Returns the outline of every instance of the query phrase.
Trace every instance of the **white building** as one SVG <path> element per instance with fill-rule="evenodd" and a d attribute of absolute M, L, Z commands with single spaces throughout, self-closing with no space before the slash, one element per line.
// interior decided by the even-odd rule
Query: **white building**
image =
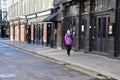
<path fill-rule="evenodd" d="M 7 0 L 1 0 L 1 5 L 2 15 L 2 19 L 3 21 L 7 21 Z"/>
<path fill-rule="evenodd" d="M 28 15 L 36 12 L 44 11 L 50 8 L 53 8 L 53 4 L 52 6 L 53 0 L 8 0 L 8 10 L 9 14 L 8 12 L 9 17 L 9 21 L 11 19 L 15 19 L 16 18 L 24 15 Z"/>

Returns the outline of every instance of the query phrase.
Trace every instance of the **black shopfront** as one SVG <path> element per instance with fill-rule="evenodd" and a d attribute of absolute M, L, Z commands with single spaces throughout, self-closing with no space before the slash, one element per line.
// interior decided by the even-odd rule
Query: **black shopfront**
<path fill-rule="evenodd" d="M 62 29 L 62 46 L 64 49 L 64 33 L 65 35 L 66 31 L 68 28 L 72 31 L 74 39 L 73 45 L 73 49 L 75 49 L 82 50 L 87 52 L 88 51 L 91 53 L 96 53 L 98 54 L 107 56 L 112 57 L 118 57 L 120 53 L 120 17 L 120 1 L 118 0 L 72 0 L 72 1 L 62 4 L 64 6 L 62 6 L 64 10 L 63 11 Z"/>
<path fill-rule="evenodd" d="M 120 48 L 120 27 L 120 22 L 119 24 L 120 18 L 120 7 L 118 6 L 117 5 L 120 5 L 120 1 L 116 2 L 118 0 L 80 0 L 76 0 L 71 2 L 70 1 L 70 5 L 68 4 L 65 5 L 65 10 L 63 14 L 64 14 L 63 24 L 62 29 L 62 35 L 63 37 L 66 32 L 67 28 L 70 28 L 74 34 L 74 41 L 73 48 L 78 48 L 78 49 L 86 52 L 88 51 L 92 53 L 96 53 L 102 55 L 108 56 L 110 57 L 114 57 L 119 56 Z M 73 10 L 75 15 L 68 15 L 73 13 L 72 12 Z M 117 15 L 116 12 L 116 6 L 117 6 Z M 73 7 L 72 8 L 72 9 L 69 8 Z M 74 7 L 75 5 L 75 9 Z M 75 13 L 76 11 L 76 15 Z M 64 44 L 64 41 L 63 42 Z"/>
<path fill-rule="evenodd" d="M 116 23 L 115 27 L 116 25 L 115 32 L 115 37 L 116 35 L 115 40 L 115 46 L 116 44 L 115 49 L 115 55 L 113 56 L 118 57 L 120 56 L 120 0 L 116 0 L 116 5 L 117 3 L 116 8 Z"/>
<path fill-rule="evenodd" d="M 89 28 L 90 34 L 89 33 L 90 38 L 89 36 L 90 40 L 90 51 L 92 51 L 99 54 L 109 56 L 114 56 L 115 40 L 115 10 L 114 12 L 116 5 L 115 7 L 116 1 L 110 0 L 104 0 L 106 1 L 100 0 L 94 0 L 92 1 L 91 2 L 91 14 L 90 18 L 91 18 L 90 22 L 91 28 Z M 113 4 L 115 5 L 112 5 Z"/>
<path fill-rule="evenodd" d="M 76 28 L 79 29 L 79 35 L 76 36 L 79 36 L 79 48 L 80 50 L 84 50 L 86 52 L 90 51 L 92 53 L 96 53 L 102 55 L 111 56 L 115 56 L 115 45 L 116 47 L 115 40 L 116 40 L 115 33 L 115 15 L 116 11 L 115 13 L 116 5 L 116 0 L 112 1 L 114 0 L 83 0 L 77 1 L 77 0 L 75 1 L 79 3 L 79 27 Z"/>
<path fill-rule="evenodd" d="M 77 7 L 77 4 L 73 3 L 69 2 L 71 3 L 67 3 L 63 5 L 65 8 L 64 12 L 63 10 L 63 15 L 64 17 L 62 21 L 62 48 L 64 48 L 65 47 L 64 42 L 64 36 L 66 33 L 68 28 L 69 30 L 70 28 L 70 32 L 71 31 L 73 36 L 73 40 L 72 49 L 76 50 L 75 49 L 77 44 L 76 42 L 78 41 L 77 35 L 77 31 L 78 23 L 77 25 L 78 19 L 78 15 L 77 17 L 78 13 L 77 11 L 78 11 L 76 7 Z"/>

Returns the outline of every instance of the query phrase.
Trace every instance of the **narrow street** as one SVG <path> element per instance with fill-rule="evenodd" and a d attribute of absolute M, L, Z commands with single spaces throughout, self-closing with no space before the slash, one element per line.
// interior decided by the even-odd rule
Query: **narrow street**
<path fill-rule="evenodd" d="M 70 69 L 47 60 L 41 57 L 34 56 L 28 53 L 17 50 L 14 49 L 8 46 L 1 43 L 0 44 L 0 80 L 93 80 L 93 78 L 82 73 L 80 73 L 76 71 Z"/>

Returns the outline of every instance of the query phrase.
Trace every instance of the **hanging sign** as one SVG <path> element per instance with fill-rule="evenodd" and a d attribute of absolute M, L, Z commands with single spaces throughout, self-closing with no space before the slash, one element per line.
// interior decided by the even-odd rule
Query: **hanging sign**
<path fill-rule="evenodd" d="M 112 23 L 109 23 L 109 33 L 108 31 L 109 35 L 113 34 L 112 30 L 113 32 L 113 28 Z"/>
<path fill-rule="evenodd" d="M 84 31 L 84 25 L 82 25 L 81 30 L 83 33 Z"/>
<path fill-rule="evenodd" d="M 109 34 L 112 34 L 112 25 L 110 25 L 109 28 Z"/>

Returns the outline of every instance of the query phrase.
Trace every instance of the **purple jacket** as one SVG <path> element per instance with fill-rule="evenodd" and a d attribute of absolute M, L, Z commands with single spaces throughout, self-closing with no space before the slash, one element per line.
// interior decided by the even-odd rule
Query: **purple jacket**
<path fill-rule="evenodd" d="M 72 38 L 69 36 L 71 35 L 65 34 L 64 38 L 66 46 L 67 45 L 71 45 L 72 43 Z"/>

